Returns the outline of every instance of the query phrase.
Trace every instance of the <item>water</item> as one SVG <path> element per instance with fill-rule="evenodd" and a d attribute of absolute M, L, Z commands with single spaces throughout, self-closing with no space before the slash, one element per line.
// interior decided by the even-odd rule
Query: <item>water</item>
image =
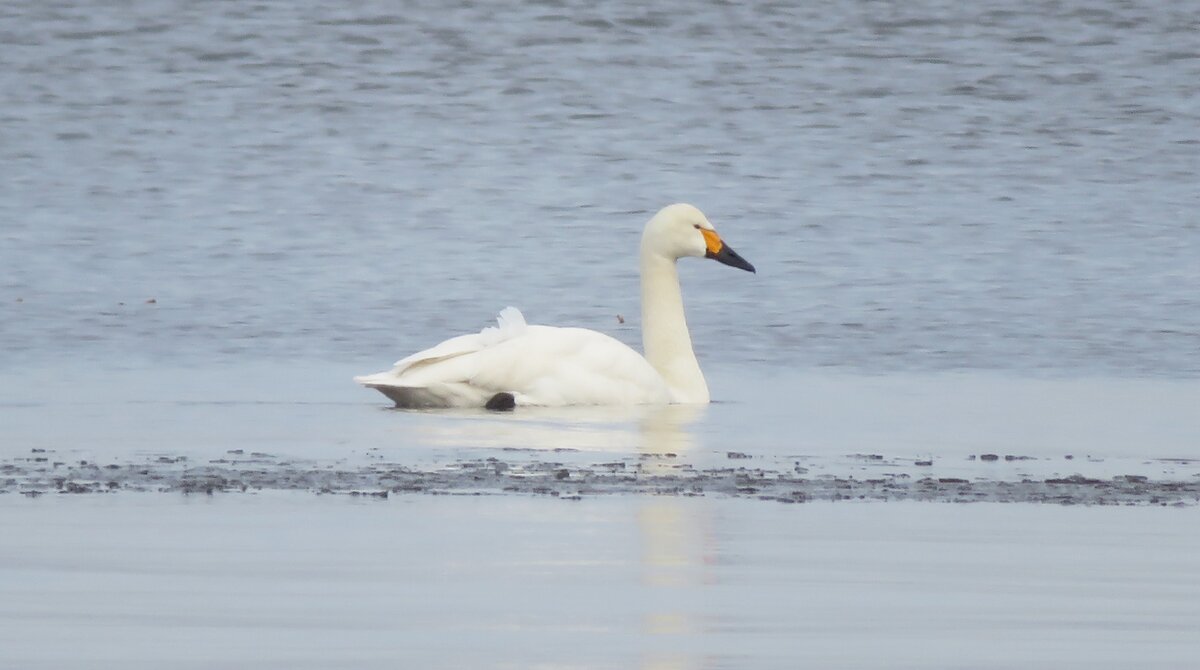
<path fill-rule="evenodd" d="M 472 410 L 412 412 L 391 410 L 382 396 L 347 382 L 353 367 L 309 365 L 288 369 L 267 363 L 226 368 L 109 371 L 102 375 L 0 374 L 0 493 L 60 492 L 71 482 L 99 490 L 189 490 L 188 481 L 213 475 L 230 480 L 216 490 L 241 491 L 244 480 L 254 488 L 367 492 L 416 490 L 502 494 L 513 490 L 585 496 L 650 491 L 771 496 L 798 490 L 821 500 L 827 485 L 858 489 L 849 479 L 915 485 L 929 478 L 1026 486 L 1004 500 L 1043 500 L 1062 494 L 1062 502 L 1093 502 L 1097 492 L 1110 503 L 1200 503 L 1200 415 L 1200 387 L 1188 380 L 1042 380 L 971 374 L 865 376 L 827 373 L 760 373 L 747 381 L 744 370 L 715 370 L 709 382 L 734 398 L 705 406 L 524 408 L 511 414 Z M 1134 477 L 1163 483 L 1156 487 L 1139 485 L 1133 496 L 1112 495 L 1106 486 L 1086 486 L 1082 492 L 1044 486 L 1043 481 L 1076 477 L 1107 482 Z M 932 498 L 949 501 L 961 499 L 956 483 Z M 551 475 L 565 467 L 571 474 L 560 482 Z M 681 477 L 676 483 L 653 480 L 664 475 Z M 1187 488 L 1163 495 L 1181 482 Z"/>
<path fill-rule="evenodd" d="M 805 665 L 842 668 L 1178 668 L 1190 666 L 1200 648 L 1194 632 L 1200 623 L 1200 537 L 1194 532 L 1197 509 L 917 505 L 765 505 L 748 501 L 624 497 L 569 503 L 525 499 L 431 498 L 363 502 L 282 494 L 217 498 L 57 498 L 13 505 L 35 528 L 0 515 L 0 658 L 5 668 L 202 668 L 252 665 L 265 668 L 390 667 L 461 668 L 789 668 Z"/>
<path fill-rule="evenodd" d="M 52 3 L 10 0 L 0 5 L 0 625 L 0 668 L 179 665 L 664 668 L 859 667 L 1181 667 L 1197 657 L 1195 486 L 1200 471 L 1200 186 L 1200 17 L 1191 3 L 870 3 L 580 3 L 182 2 Z M 506 305 L 520 306 L 531 322 L 594 327 L 639 346 L 636 246 L 642 225 L 661 205 L 695 202 L 759 272 L 756 276 L 691 259 L 680 264 L 692 335 L 717 403 L 680 414 L 400 413 L 348 380 L 452 334 L 478 330 Z M 1105 502 L 1190 503 L 1189 509 L 1033 505 L 779 504 L 753 490 L 777 474 L 830 486 L 926 481 L 955 501 L 967 487 L 1037 487 L 1054 502 L 1095 502 L 1116 480 L 1131 494 Z M 387 467 L 467 484 L 481 462 L 497 470 L 472 496 L 392 493 L 388 499 L 315 494 L 296 473 L 364 476 L 377 494 Z M 650 481 L 689 470 L 716 473 L 699 498 L 686 486 L 593 491 L 580 474 L 608 463 Z M 217 485 L 213 496 L 176 493 L 198 470 L 236 478 L 269 470 L 264 490 Z M 113 472 L 143 474 L 111 495 L 59 492 L 105 489 Z"/>
<path fill-rule="evenodd" d="M 1031 375 L 1200 376 L 1200 192 L 1195 177 L 1200 164 L 1200 20 L 1189 4 L 1061 3 L 1051 6 L 844 2 L 814 6 L 703 4 L 441 3 L 190 3 L 147 1 L 72 5 L 8 1 L 0 13 L 0 363 L 101 366 L 366 359 L 384 363 L 454 332 L 477 330 L 506 304 L 520 305 L 532 321 L 599 327 L 637 345 L 638 309 L 634 256 L 640 226 L 657 207 L 681 199 L 699 204 L 761 273 L 751 278 L 708 263 L 684 263 L 685 293 L 701 362 L 878 371 L 1001 370 Z"/>

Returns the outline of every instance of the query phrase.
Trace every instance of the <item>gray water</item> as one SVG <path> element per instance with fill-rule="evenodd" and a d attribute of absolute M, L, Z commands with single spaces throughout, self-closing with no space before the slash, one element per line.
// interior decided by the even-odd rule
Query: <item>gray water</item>
<path fill-rule="evenodd" d="M 0 14 L 0 364 L 43 367 L 203 366 L 265 360 L 295 366 L 314 359 L 380 366 L 453 333 L 477 330 L 508 303 L 521 307 L 531 321 L 596 327 L 638 345 L 635 249 L 641 225 L 658 207 L 679 200 L 697 203 L 760 273 L 751 277 L 710 263 L 683 263 L 692 333 L 704 365 L 833 367 L 855 372 L 997 370 L 1026 375 L 1196 378 L 1200 373 L 1200 16 L 1193 3 L 820 3 L 816 4 L 642 3 L 197 3 L 162 1 L 54 3 L 12 0 Z"/>
<path fill-rule="evenodd" d="M 173 668 L 545 668 L 683 670 L 822 668 L 987 669 L 1029 668 L 1174 670 L 1191 667 L 1200 649 L 1200 570 L 1195 509 L 823 504 L 783 506 L 731 500 L 622 497 L 563 504 L 528 499 L 414 498 L 368 501 L 281 494 L 216 498 L 58 498 L 10 503 L 20 517 L 0 517 L 0 667 L 38 670 L 79 667 L 125 670 Z"/>

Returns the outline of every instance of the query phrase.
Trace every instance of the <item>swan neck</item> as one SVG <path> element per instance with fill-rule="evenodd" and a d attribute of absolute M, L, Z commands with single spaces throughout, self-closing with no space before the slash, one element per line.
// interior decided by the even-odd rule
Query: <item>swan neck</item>
<path fill-rule="evenodd" d="M 643 342 L 646 359 L 665 379 L 677 402 L 694 403 L 706 403 L 710 400 L 707 386 L 694 353 L 686 321 L 684 307 L 675 260 L 643 249 L 641 256 L 642 318 Z"/>

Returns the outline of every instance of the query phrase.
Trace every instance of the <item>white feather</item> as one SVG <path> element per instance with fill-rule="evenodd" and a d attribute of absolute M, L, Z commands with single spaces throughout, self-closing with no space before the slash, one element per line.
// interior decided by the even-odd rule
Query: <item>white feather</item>
<path fill-rule="evenodd" d="M 510 306 L 501 313 L 497 327 L 485 327 L 480 333 L 455 337 L 398 361 L 390 371 L 354 378 L 359 383 L 385 391 L 391 388 L 426 389 L 428 394 L 408 390 L 407 395 L 431 396 L 417 406 L 481 407 L 497 393 L 513 393 L 517 404 L 546 406 L 668 403 L 673 399 L 661 375 L 638 353 L 612 337 L 586 329 L 527 325 L 520 311 Z"/>

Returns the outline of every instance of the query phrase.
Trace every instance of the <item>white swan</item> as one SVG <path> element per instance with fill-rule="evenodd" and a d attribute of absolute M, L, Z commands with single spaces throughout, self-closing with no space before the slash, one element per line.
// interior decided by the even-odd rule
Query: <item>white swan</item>
<path fill-rule="evenodd" d="M 753 273 L 756 269 L 724 243 L 701 211 L 688 204 L 674 204 L 660 210 L 646 225 L 641 241 L 640 260 L 644 357 L 612 337 L 593 330 L 527 325 L 520 311 L 510 306 L 500 313 L 497 327 L 486 327 L 482 332 L 455 337 L 398 361 L 390 371 L 354 378 L 357 382 L 384 393 L 400 407 L 484 407 L 509 410 L 515 405 L 554 406 L 707 403 L 711 397 L 695 356 L 686 322 L 676 263 L 682 256 L 707 257 Z"/>

